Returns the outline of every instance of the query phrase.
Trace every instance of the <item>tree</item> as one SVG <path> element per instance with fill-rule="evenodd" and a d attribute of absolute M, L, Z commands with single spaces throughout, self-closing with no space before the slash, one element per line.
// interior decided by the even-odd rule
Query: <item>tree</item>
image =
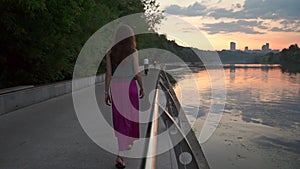
<path fill-rule="evenodd" d="M 71 77 L 72 62 L 74 63 L 78 49 L 81 44 L 78 40 L 78 36 L 83 28 L 78 22 L 78 18 L 92 10 L 94 5 L 92 0 L 68 0 L 64 1 L 56 0 L 49 1 L 43 0 L 11 1 L 0 0 L 0 7 L 2 12 L 0 16 L 0 28 L 1 30 L 0 43 L 2 47 L 0 53 L 2 63 L 1 70 L 1 86 L 6 86 L 24 84 L 39 84 L 66 79 Z"/>
<path fill-rule="evenodd" d="M 163 19 L 163 15 L 162 14 L 164 11 L 159 10 L 159 4 L 154 0 L 142 0 L 143 4 L 144 2 L 145 15 L 147 22 L 151 30 L 156 30 L 156 25 L 160 24 L 162 19 Z"/>
<path fill-rule="evenodd" d="M 129 14 L 143 12 L 147 10 L 154 15 L 155 11 L 158 7 L 154 0 L 149 1 L 131 0 L 124 1 L 116 0 L 111 0 L 107 1 L 101 0 L 28 0 L 24 1 L 10 0 L 0 0 L 0 46 L 0 88 L 19 85 L 34 84 L 43 84 L 62 80 L 71 79 L 74 65 L 80 50 L 86 41 L 94 32 L 105 24 L 115 19 Z M 159 23 L 158 18 L 154 21 L 149 23 L 149 28 L 153 27 L 154 23 Z M 147 40 L 140 40 L 141 42 Z"/>
<path fill-rule="evenodd" d="M 297 44 L 292 44 L 294 45 L 290 45 L 288 49 L 284 49 L 279 53 L 280 61 L 281 66 L 283 71 L 286 72 L 300 72 L 300 50 Z"/>

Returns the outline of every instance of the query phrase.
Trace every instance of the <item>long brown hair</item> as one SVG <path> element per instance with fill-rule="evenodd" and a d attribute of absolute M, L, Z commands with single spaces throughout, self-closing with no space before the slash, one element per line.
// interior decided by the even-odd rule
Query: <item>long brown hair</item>
<path fill-rule="evenodd" d="M 116 44 L 112 47 L 111 52 L 111 60 L 113 64 L 117 64 L 117 65 L 123 61 L 126 57 L 135 52 L 136 48 L 136 41 L 132 28 L 127 25 L 121 25 L 116 32 L 115 41 Z"/>

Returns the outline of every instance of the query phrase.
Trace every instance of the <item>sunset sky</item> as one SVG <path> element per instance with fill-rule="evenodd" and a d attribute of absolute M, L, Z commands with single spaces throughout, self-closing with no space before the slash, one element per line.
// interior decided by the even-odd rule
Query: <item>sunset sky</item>
<path fill-rule="evenodd" d="M 184 41 L 192 45 L 185 45 L 207 50 L 216 50 L 229 49 L 229 44 L 231 41 L 236 42 L 236 48 L 243 50 L 245 46 L 248 46 L 250 50 L 256 49 L 260 49 L 265 43 L 269 43 L 271 49 L 277 49 L 281 50 L 288 47 L 292 44 L 296 43 L 300 46 L 300 0 L 201 0 L 156 0 L 160 5 L 160 9 L 165 11 L 165 15 L 175 15 L 179 18 L 189 23 L 195 28 L 181 27 L 176 30 L 177 37 L 174 37 L 168 36 L 168 30 L 173 28 L 163 27 L 158 30 L 159 33 L 166 33 L 169 39 L 173 39 L 177 42 Z M 191 38 L 189 40 L 178 38 L 179 37 L 185 37 L 184 33 L 192 33 L 195 31 L 200 31 L 207 39 L 213 48 L 202 45 Z M 166 24 L 164 25 L 173 25 L 167 23 L 173 21 L 171 20 L 162 21 Z M 198 30 L 193 29 L 198 27 Z"/>

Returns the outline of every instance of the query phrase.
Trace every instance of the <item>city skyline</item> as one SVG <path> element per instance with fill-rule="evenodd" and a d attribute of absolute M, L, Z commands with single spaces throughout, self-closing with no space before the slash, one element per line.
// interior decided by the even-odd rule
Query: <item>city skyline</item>
<path fill-rule="evenodd" d="M 173 21 L 163 20 L 162 24 L 173 26 L 166 26 L 158 29 L 158 33 L 167 34 L 168 39 L 175 40 L 181 45 L 185 46 L 185 44 L 179 42 L 184 41 L 190 43 L 190 46 L 206 50 L 217 50 L 228 49 L 228 44 L 231 42 L 235 42 L 239 45 L 235 46 L 237 50 L 244 50 L 245 45 L 252 49 L 261 49 L 261 44 L 270 43 L 270 48 L 281 50 L 288 47 L 293 44 L 300 44 L 300 14 L 298 8 L 300 5 L 300 0 L 288 0 L 284 1 L 280 0 L 234 0 L 230 1 L 218 0 L 213 0 L 209 1 L 205 0 L 200 1 L 194 0 L 188 0 L 184 1 L 178 0 L 156 0 L 160 5 L 160 10 L 163 10 L 165 15 L 172 15 L 194 26 L 190 27 L 182 27 L 175 30 L 178 37 L 174 36 L 168 36 L 168 30 L 176 29 L 174 27 L 175 23 L 170 23 Z M 184 39 L 184 34 L 191 33 L 194 32 L 201 32 L 206 37 L 210 44 L 204 44 L 193 42 L 193 39 Z"/>
<path fill-rule="evenodd" d="M 273 50 L 282 50 L 280 49 L 276 49 L 271 47 L 269 42 L 265 42 L 264 44 L 259 44 L 262 46 L 259 48 L 252 48 L 251 46 L 247 45 L 245 46 L 239 46 L 239 44 L 238 42 L 233 41 L 229 43 L 229 47 L 228 47 L 225 49 L 223 50 L 232 50 L 232 43 L 234 43 L 234 49 L 237 50 L 245 50 L 247 48 L 248 50 L 264 50 L 263 48 L 265 47 L 263 46 L 266 46 L 265 50 L 272 49 Z M 237 48 L 238 46 L 240 47 L 238 48 Z"/>
<path fill-rule="evenodd" d="M 266 53 L 270 52 L 277 53 L 281 51 L 280 49 L 274 49 L 270 48 L 270 43 L 266 42 L 266 43 L 262 45 L 260 49 L 257 49 L 249 48 L 249 46 L 244 46 L 244 50 L 235 48 L 237 47 L 237 43 L 235 42 L 230 42 L 229 45 L 230 46 L 226 49 L 221 49 L 223 50 L 238 51 L 242 51 L 250 53 Z"/>

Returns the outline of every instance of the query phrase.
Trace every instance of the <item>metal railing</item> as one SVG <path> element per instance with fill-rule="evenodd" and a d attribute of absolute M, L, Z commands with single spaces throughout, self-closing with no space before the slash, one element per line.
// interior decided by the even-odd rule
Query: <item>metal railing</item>
<path fill-rule="evenodd" d="M 194 134 L 192 130 L 188 133 L 184 133 L 180 123 L 181 118 L 186 118 L 185 115 L 180 115 L 181 111 L 182 111 L 181 106 L 171 85 L 166 73 L 160 70 L 156 86 L 156 90 L 155 95 L 153 100 L 152 113 L 152 121 L 149 125 L 148 131 L 149 142 L 146 148 L 146 158 L 144 158 L 141 168 L 144 169 L 157 169 L 156 159 L 157 137 L 159 125 L 159 119 L 160 117 L 169 132 L 169 136 L 171 141 L 174 146 L 171 151 L 175 151 L 174 152 L 176 159 L 176 164 L 178 169 L 209 169 L 209 166 L 206 160 L 202 150 Z M 167 101 L 165 106 L 160 105 L 159 98 L 159 90 L 164 92 Z M 197 144 L 199 145 L 191 145 L 190 143 L 192 139 L 193 144 Z M 161 114 L 158 112 L 162 112 Z"/>

